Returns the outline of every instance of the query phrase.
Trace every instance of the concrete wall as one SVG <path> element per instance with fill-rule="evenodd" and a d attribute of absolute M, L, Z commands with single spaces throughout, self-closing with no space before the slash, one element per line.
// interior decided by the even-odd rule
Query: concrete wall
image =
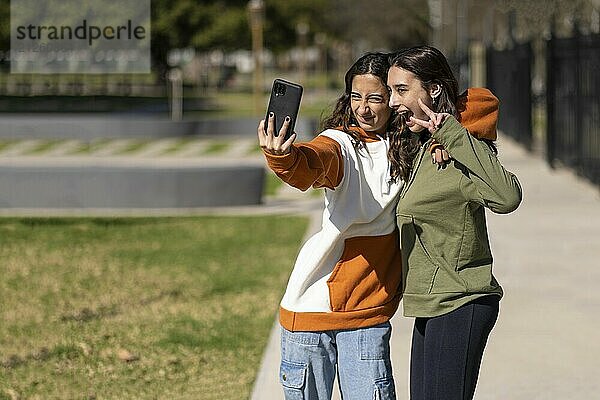
<path fill-rule="evenodd" d="M 39 162 L 34 162 L 31 157 L 0 160 L 0 208 L 181 208 L 215 206 L 260 205 L 264 183 L 264 162 L 250 164 L 241 160 L 212 160 L 195 159 L 184 161 L 180 159 L 130 160 L 96 160 L 92 157 L 84 158 L 68 157 L 68 161 L 41 157 Z M 245 118 L 233 120 L 186 120 L 178 122 L 152 117 L 129 116 L 124 114 L 86 115 L 73 114 L 51 115 L 32 114 L 28 115 L 3 115 L 0 119 L 0 139 L 70 139 L 89 140 L 97 138 L 150 138 L 196 136 L 255 137 L 258 118 Z M 303 141 L 316 133 L 316 120 L 303 119 L 298 121 L 296 129 Z"/>
<path fill-rule="evenodd" d="M 31 165 L 0 165 L 0 208 L 182 208 L 260 204 L 263 189 L 265 169 L 263 165 L 206 165 L 188 166 L 166 165 L 69 165 L 36 163 Z"/>

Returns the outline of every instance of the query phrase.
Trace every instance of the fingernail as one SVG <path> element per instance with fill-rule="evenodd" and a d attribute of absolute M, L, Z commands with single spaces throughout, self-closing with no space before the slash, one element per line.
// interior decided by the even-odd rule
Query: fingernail
<path fill-rule="evenodd" d="M 290 121 L 290 117 L 288 116 L 286 116 L 285 119 L 286 122 L 289 122 Z"/>
<path fill-rule="evenodd" d="M 270 112 L 269 115 L 269 117 L 273 117 L 274 116 L 273 112 Z"/>

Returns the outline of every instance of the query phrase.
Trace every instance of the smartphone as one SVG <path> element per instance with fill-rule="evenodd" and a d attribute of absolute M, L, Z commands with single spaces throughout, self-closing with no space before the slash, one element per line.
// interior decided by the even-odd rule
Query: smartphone
<path fill-rule="evenodd" d="M 300 105 L 303 89 L 301 85 L 278 78 L 274 80 L 271 92 L 264 125 L 266 131 L 269 119 L 269 115 L 272 111 L 275 117 L 275 136 L 278 136 L 284 122 L 285 117 L 289 116 L 291 120 L 285 135 L 285 141 L 293 133 Z"/>

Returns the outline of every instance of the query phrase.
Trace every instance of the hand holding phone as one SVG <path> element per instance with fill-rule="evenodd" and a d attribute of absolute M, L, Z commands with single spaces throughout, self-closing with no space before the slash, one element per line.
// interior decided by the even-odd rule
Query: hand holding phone
<path fill-rule="evenodd" d="M 300 105 L 303 89 L 300 85 L 281 79 L 275 79 L 273 83 L 266 115 L 265 120 L 265 133 L 270 123 L 269 115 L 274 115 L 274 120 L 275 126 L 274 135 L 278 136 L 285 121 L 285 117 L 289 117 L 289 121 L 288 128 L 285 132 L 284 140 L 287 140 L 293 133 Z"/>
<path fill-rule="evenodd" d="M 285 131 L 286 133 L 288 131 L 291 120 L 289 117 L 284 118 L 280 132 L 277 136 L 274 131 L 275 121 L 275 116 L 271 112 L 266 119 L 260 121 L 257 132 L 260 146 L 266 153 L 274 155 L 283 155 L 288 154 L 296 137 L 296 133 L 292 133 L 290 137 L 286 139 Z M 268 124 L 268 128 L 264 128 Z"/>

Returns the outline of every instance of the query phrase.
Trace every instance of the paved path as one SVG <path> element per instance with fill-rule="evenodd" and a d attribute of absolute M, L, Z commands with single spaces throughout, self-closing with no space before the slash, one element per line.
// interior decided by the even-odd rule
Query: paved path
<path fill-rule="evenodd" d="M 500 157 L 506 167 L 517 174 L 524 188 L 524 200 L 517 212 L 502 216 L 488 213 L 490 238 L 495 260 L 495 274 L 505 291 L 498 322 L 490 338 L 484 359 L 475 398 L 479 400 L 543 400 L 551 399 L 588 400 L 600 397 L 600 383 L 597 374 L 600 357 L 600 296 L 600 191 L 567 170 L 552 170 L 538 157 L 528 153 L 505 137 L 500 137 Z M 392 354 L 398 399 L 408 399 L 408 362 L 412 320 L 398 315 L 393 319 Z M 279 334 L 275 324 L 252 395 L 252 400 L 275 400 L 284 398 L 278 382 Z M 312 225 L 313 230 L 318 228 L 318 216 Z"/>

